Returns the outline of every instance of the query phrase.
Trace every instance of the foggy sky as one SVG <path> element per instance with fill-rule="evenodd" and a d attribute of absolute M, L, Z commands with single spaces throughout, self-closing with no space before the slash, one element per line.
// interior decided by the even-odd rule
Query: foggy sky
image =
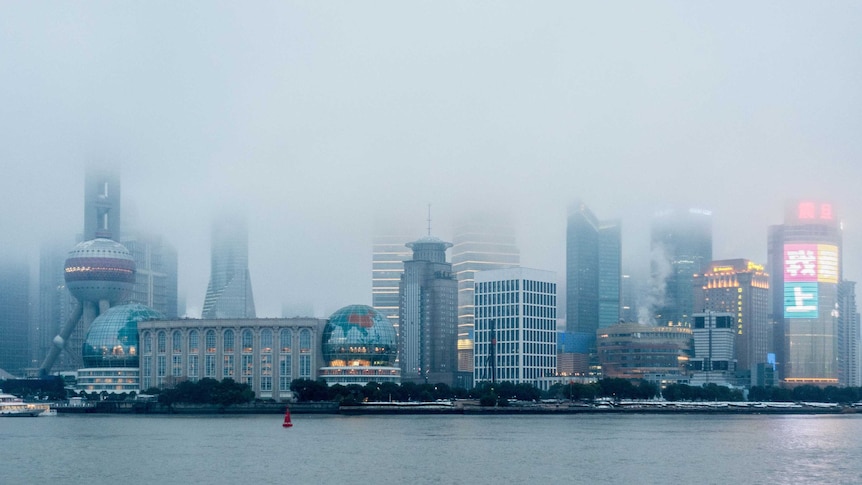
<path fill-rule="evenodd" d="M 248 214 L 251 273 L 258 316 L 279 316 L 282 304 L 312 306 L 321 317 L 346 304 L 371 302 L 371 238 L 374 219 L 407 215 L 418 238 L 424 233 L 427 203 L 432 203 L 434 234 L 448 240 L 456 217 L 474 207 L 499 206 L 517 221 L 522 265 L 555 271 L 563 283 L 566 206 L 581 197 L 600 218 L 623 218 L 624 272 L 643 272 L 648 265 L 648 222 L 653 211 L 670 205 L 703 207 L 714 211 L 714 258 L 749 258 L 765 264 L 767 225 L 782 222 L 784 202 L 795 197 L 826 198 L 845 222 L 845 277 L 862 279 L 862 208 L 859 195 L 862 166 L 862 61 L 859 29 L 862 7 L 858 2 L 661 2 L 597 4 L 584 2 L 345 2 L 262 3 L 167 2 L 5 3 L 0 5 L 0 194 L 0 256 L 29 259 L 35 268 L 40 240 L 73 239 L 83 230 L 83 168 L 91 162 L 120 164 L 122 176 L 124 230 L 137 227 L 161 234 L 178 248 L 180 288 L 191 313 L 200 312 L 209 275 L 210 225 L 216 212 L 240 208 Z"/>

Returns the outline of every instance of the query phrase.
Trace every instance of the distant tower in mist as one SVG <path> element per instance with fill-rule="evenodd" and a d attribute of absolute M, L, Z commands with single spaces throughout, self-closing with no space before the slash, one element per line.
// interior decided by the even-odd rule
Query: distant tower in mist
<path fill-rule="evenodd" d="M 106 311 L 113 305 L 126 301 L 135 281 L 135 262 L 126 248 L 118 242 L 120 234 L 120 177 L 116 170 L 89 168 L 85 174 L 84 233 L 85 240 L 77 245 L 69 252 L 64 264 L 64 283 L 78 302 L 69 318 L 52 341 L 52 345 L 40 368 L 40 375 L 48 374 L 62 351 L 67 350 L 74 363 L 81 362 L 80 350 L 84 342 L 69 337 L 85 335 L 94 319 Z M 74 332 L 80 328 L 81 332 Z"/>
<path fill-rule="evenodd" d="M 211 244 L 211 273 L 201 317 L 207 319 L 240 318 L 255 318 L 255 309 L 248 265 L 248 237 L 247 224 L 244 218 L 223 216 L 213 224 Z"/>
<path fill-rule="evenodd" d="M 452 268 L 458 284 L 458 370 L 464 372 L 473 372 L 473 335 L 475 314 L 474 307 L 474 283 L 477 273 L 489 270 L 516 267 L 520 265 L 520 253 L 517 246 L 514 227 L 503 218 L 498 216 L 475 214 L 463 219 L 455 226 L 452 251 Z"/>
<path fill-rule="evenodd" d="M 128 249 L 136 263 L 136 281 L 129 299 L 130 303 L 140 303 L 162 314 L 169 319 L 178 318 L 178 263 L 176 249 L 160 236 L 136 231 L 127 231 L 127 235 L 123 237 L 122 243 Z"/>
<path fill-rule="evenodd" d="M 120 176 L 118 171 L 104 167 L 92 166 L 87 168 L 85 178 L 85 196 L 84 229 L 83 237 L 85 241 L 100 238 L 111 239 L 119 242 L 121 236 L 120 229 L 120 209 L 121 205 Z"/>
<path fill-rule="evenodd" d="M 567 288 L 566 329 L 570 332 L 583 332 L 594 337 L 597 329 L 607 327 L 619 323 L 620 318 L 621 280 L 621 226 L 618 220 L 600 221 L 583 202 L 579 201 L 570 207 L 567 224 L 566 255 L 566 276 Z"/>
<path fill-rule="evenodd" d="M 653 220 L 651 230 L 651 302 L 654 311 L 653 315 L 658 326 L 675 325 L 691 326 L 691 316 L 694 311 L 694 275 L 705 271 L 712 260 L 712 217 L 710 211 L 699 209 L 690 209 L 679 211 L 667 211 L 658 213 Z"/>
<path fill-rule="evenodd" d="M 30 360 L 29 330 L 30 326 L 29 283 L 29 266 L 23 262 L 4 262 L 0 263 L 0 368 L 15 375 L 23 375 L 25 368 L 30 367 Z"/>
<path fill-rule="evenodd" d="M 441 382 L 451 386 L 456 384 L 457 364 L 457 284 L 450 263 L 446 262 L 446 250 L 453 245 L 431 236 L 427 236 L 406 245 L 414 251 L 411 259 L 404 262 L 404 270 L 399 288 L 400 302 L 400 312 L 399 347 L 402 382 L 433 383 Z"/>

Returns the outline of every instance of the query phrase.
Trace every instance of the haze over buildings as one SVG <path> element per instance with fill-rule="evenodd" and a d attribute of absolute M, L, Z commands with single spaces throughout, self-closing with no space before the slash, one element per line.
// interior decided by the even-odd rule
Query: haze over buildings
<path fill-rule="evenodd" d="M 857 204 L 862 154 L 862 74 L 855 45 L 862 6 L 851 3 L 744 4 L 746 15 L 727 5 L 650 4 L 597 5 L 497 3 L 492 10 L 479 4 L 410 4 L 382 7 L 350 4 L 223 5 L 209 10 L 193 5 L 26 4 L 5 4 L 0 19 L 0 70 L 13 74 L 0 79 L 0 104 L 9 115 L 0 119 L 0 156 L 5 170 L 0 189 L 10 203 L 0 210 L 0 252 L 28 257 L 33 268 L 41 242 L 77 236 L 84 224 L 81 195 L 85 164 L 95 161 L 121 164 L 123 207 L 138 206 L 140 230 L 160 234 L 177 249 L 179 285 L 193 317 L 202 313 L 209 273 L 210 221 L 227 206 L 246 206 L 250 235 L 248 268 L 254 279 L 256 315 L 279 316 L 287 294 L 326 315 L 348 303 L 371 303 L 371 220 L 394 207 L 423 219 L 429 201 L 442 229 L 476 201 L 502 205 L 511 213 L 523 265 L 552 270 L 564 278 L 566 207 L 579 195 L 602 217 L 622 219 L 623 268 L 641 282 L 649 271 L 649 217 L 665 203 L 713 210 L 713 259 L 766 260 L 766 225 L 780 223 L 784 200 L 798 197 L 827 198 L 843 211 L 845 280 L 862 278 L 862 207 Z"/>

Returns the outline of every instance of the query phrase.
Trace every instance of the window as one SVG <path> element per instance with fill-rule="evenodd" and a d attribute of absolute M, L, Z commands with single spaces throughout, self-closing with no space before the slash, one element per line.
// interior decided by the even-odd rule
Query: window
<path fill-rule="evenodd" d="M 312 343 L 311 332 L 309 329 L 302 329 L 300 333 L 300 353 L 307 353 L 311 352 Z"/>
<path fill-rule="evenodd" d="M 205 355 L 205 377 L 214 378 L 216 374 L 215 371 L 215 355 Z"/>
<path fill-rule="evenodd" d="M 188 350 L 189 354 L 197 354 L 199 351 L 199 332 L 193 328 L 189 333 L 188 340 Z"/>
<path fill-rule="evenodd" d="M 223 378 L 232 378 L 234 375 L 234 355 L 225 355 L 224 357 L 223 374 Z"/>
<path fill-rule="evenodd" d="M 214 330 L 207 330 L 205 338 L 206 350 L 207 353 L 216 353 L 216 335 Z"/>
<path fill-rule="evenodd" d="M 157 335 L 157 353 L 166 353 L 166 332 L 160 330 Z"/>
<path fill-rule="evenodd" d="M 143 333 L 142 339 L 143 349 L 145 354 L 152 354 L 152 334 L 148 331 Z"/>
<path fill-rule="evenodd" d="M 242 375 L 241 382 L 247 384 L 252 385 L 252 381 L 254 368 L 253 359 L 253 355 L 247 354 L 243 354 L 241 357 L 241 371 Z"/>
<path fill-rule="evenodd" d="M 261 352 L 271 352 L 273 345 L 273 332 L 269 329 L 263 329 L 260 334 L 261 344 Z"/>
<path fill-rule="evenodd" d="M 282 354 L 279 358 L 279 374 L 280 378 L 279 383 L 279 388 L 282 390 L 289 390 L 292 379 L 292 362 L 290 354 Z"/>
<path fill-rule="evenodd" d="M 232 353 L 234 350 L 235 338 L 234 331 L 230 329 L 226 329 L 224 333 L 223 350 L 227 353 Z"/>
<path fill-rule="evenodd" d="M 182 339 L 180 331 L 177 330 L 172 333 L 172 349 L 174 354 L 182 353 Z"/>
<path fill-rule="evenodd" d="M 307 354 L 303 354 L 305 355 L 300 355 L 300 378 L 311 378 L 311 356 Z"/>
<path fill-rule="evenodd" d="M 199 369 L 199 355 L 193 354 L 189 354 L 188 371 L 188 377 L 193 381 L 197 380 Z"/>
<path fill-rule="evenodd" d="M 182 354 L 173 354 L 172 357 L 172 371 L 171 375 L 174 377 L 180 377 L 182 374 Z"/>
<path fill-rule="evenodd" d="M 245 329 L 242 333 L 241 341 L 242 345 L 242 353 L 249 353 L 253 352 L 253 340 L 254 340 L 252 331 L 249 329 Z"/>

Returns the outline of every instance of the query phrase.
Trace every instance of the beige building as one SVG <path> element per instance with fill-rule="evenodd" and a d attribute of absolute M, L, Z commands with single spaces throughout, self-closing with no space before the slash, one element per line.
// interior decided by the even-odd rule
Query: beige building
<path fill-rule="evenodd" d="M 185 380 L 196 381 L 206 377 L 221 380 L 228 378 L 251 385 L 257 398 L 281 400 L 290 398 L 290 383 L 295 379 L 316 379 L 322 363 L 321 350 L 321 336 L 327 320 L 312 318 L 275 318 L 271 319 L 184 319 L 138 322 L 140 344 L 140 377 L 141 389 L 168 387 Z"/>

